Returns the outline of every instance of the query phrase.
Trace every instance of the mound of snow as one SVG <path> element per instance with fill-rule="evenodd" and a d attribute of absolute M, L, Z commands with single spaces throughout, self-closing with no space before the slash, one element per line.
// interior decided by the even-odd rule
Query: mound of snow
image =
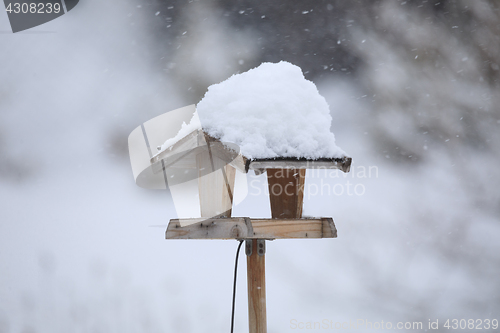
<path fill-rule="evenodd" d="M 300 68 L 290 63 L 282 61 L 278 63 L 263 63 L 258 67 L 241 74 L 234 75 L 221 83 L 210 86 L 204 97 L 196 106 L 203 129 L 210 135 L 224 142 L 230 142 L 238 145 L 243 155 L 249 158 L 265 158 L 290 157 L 314 159 L 323 158 L 339 158 L 346 154 L 336 145 L 334 135 L 330 130 L 332 120 L 327 102 L 319 93 L 314 83 L 306 80 Z"/>
<path fill-rule="evenodd" d="M 172 149 L 172 146 L 183 138 L 188 135 L 194 131 L 202 128 L 201 125 L 199 118 L 197 113 L 195 112 L 192 117 L 189 123 L 187 124 L 183 122 L 179 131 L 174 137 L 169 139 L 162 145 L 160 149 L 160 153 L 168 149 Z"/>

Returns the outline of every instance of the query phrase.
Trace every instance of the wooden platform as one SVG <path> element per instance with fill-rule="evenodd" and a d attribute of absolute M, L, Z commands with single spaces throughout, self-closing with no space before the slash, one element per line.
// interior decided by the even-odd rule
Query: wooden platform
<path fill-rule="evenodd" d="M 276 239 L 333 238 L 337 238 L 337 230 L 332 218 L 310 218 L 288 219 L 265 219 L 242 217 L 233 217 L 229 218 L 212 218 L 208 219 L 204 218 L 192 219 L 171 219 L 166 231 L 166 239 L 264 239 L 271 240 Z"/>

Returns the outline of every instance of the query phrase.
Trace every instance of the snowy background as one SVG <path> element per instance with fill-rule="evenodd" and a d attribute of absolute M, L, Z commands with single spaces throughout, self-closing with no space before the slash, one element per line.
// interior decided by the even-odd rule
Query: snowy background
<path fill-rule="evenodd" d="M 308 185 L 340 184 L 345 193 L 312 196 L 304 205 L 306 215 L 333 216 L 340 236 L 333 240 L 287 240 L 267 242 L 267 308 L 269 332 L 295 331 L 290 322 L 365 320 L 375 322 L 440 321 L 441 328 L 446 319 L 500 319 L 500 170 L 500 7 L 497 0 L 410 0 L 286 2 L 274 1 L 257 6 L 251 1 L 191 1 L 89 0 L 80 2 L 68 15 L 23 33 L 11 34 L 5 11 L 0 16 L 0 332 L 229 332 L 235 241 L 164 241 L 164 228 L 173 214 L 172 203 L 166 192 L 141 189 L 134 184 L 127 149 L 127 136 L 135 127 L 159 114 L 200 101 L 208 86 L 267 61 L 287 60 L 301 67 L 330 104 L 337 144 L 354 158 L 352 171 L 346 179 L 340 174 L 320 178 L 308 172 Z M 245 257 L 240 256 L 236 314 L 236 332 L 247 332 Z M 234 215 L 270 216 L 264 192 L 235 208 Z M 251 176 L 249 180 L 261 185 L 264 178 Z M 347 194 L 357 185 L 362 194 Z"/>

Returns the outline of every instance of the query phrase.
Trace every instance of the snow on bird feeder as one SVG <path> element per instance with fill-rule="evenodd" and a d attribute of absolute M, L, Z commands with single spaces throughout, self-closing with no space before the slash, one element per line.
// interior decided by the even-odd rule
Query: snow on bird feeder
<path fill-rule="evenodd" d="M 315 168 L 349 170 L 352 161 L 335 143 L 334 134 L 330 132 L 331 118 L 328 105 L 313 83 L 305 79 L 300 68 L 284 61 L 277 63 L 265 63 L 245 73 L 234 75 L 222 83 L 212 85 L 195 109 L 191 105 L 191 117 L 173 137 L 158 144 L 159 136 L 154 132 L 162 126 L 144 123 L 142 133 L 148 147 L 154 146 L 147 143 L 154 136 L 159 150 L 153 154 L 149 149 L 149 165 L 145 160 L 146 155 L 142 153 L 141 167 L 146 167 L 148 175 L 162 176 L 171 189 L 193 181 L 197 181 L 199 204 L 199 217 L 171 219 L 166 231 L 166 239 L 246 239 L 250 332 L 266 332 L 266 322 L 264 261 L 265 240 L 295 238 L 333 238 L 338 236 L 332 217 L 302 218 L 302 211 L 306 170 Z M 267 174 L 272 218 L 231 217 L 236 172 L 246 174 L 251 170 Z M 129 138 L 129 144 L 139 148 L 140 134 L 137 128 L 133 138 Z M 136 180 L 140 178 L 139 167 L 133 167 Z M 131 149 L 131 161 L 136 153 Z"/>
<path fill-rule="evenodd" d="M 223 82 L 209 87 L 208 91 L 197 107 L 204 131 L 210 136 L 223 142 L 230 142 L 237 145 L 245 163 L 245 171 L 254 170 L 258 173 L 267 171 L 272 214 L 273 218 L 301 218 L 305 168 L 337 168 L 345 172 L 349 171 L 351 159 L 346 156 L 345 152 L 336 146 L 334 134 L 330 132 L 331 118 L 328 103 L 319 93 L 314 83 L 305 79 L 300 68 L 287 62 L 275 63 L 265 63 L 258 67 L 242 74 L 235 75 Z M 296 195 L 287 195 L 285 190 L 292 190 L 289 184 L 293 184 Z"/>

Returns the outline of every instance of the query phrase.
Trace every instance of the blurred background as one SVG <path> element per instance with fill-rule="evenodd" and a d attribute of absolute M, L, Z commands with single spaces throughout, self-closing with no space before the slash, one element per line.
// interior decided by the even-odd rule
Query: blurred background
<path fill-rule="evenodd" d="M 168 192 L 141 189 L 134 184 L 127 149 L 127 135 L 140 124 L 162 113 L 199 102 L 209 86 L 266 62 L 288 61 L 301 67 L 306 78 L 314 82 L 329 103 L 337 142 L 354 159 L 351 174 L 326 177 L 331 184 L 359 185 L 363 194 L 322 195 L 305 199 L 305 215 L 333 216 L 340 236 L 333 240 L 287 240 L 268 242 L 266 259 L 268 331 L 275 332 L 295 331 L 290 323 L 329 320 L 340 322 L 361 319 L 376 322 L 424 322 L 439 320 L 440 330 L 447 319 L 500 319 L 500 130 L 500 3 L 495 0 L 354 0 L 257 2 L 244 0 L 232 1 L 86 0 L 58 20 L 12 35 L 5 11 L 0 14 L 0 332 L 229 332 L 235 241 L 164 241 L 164 232 L 169 219 L 176 216 Z M 241 254 L 236 307 L 236 332 L 247 332 L 246 266 Z M 233 211 L 236 216 L 270 216 L 268 200 L 264 193 L 250 197 Z M 307 183 L 321 185 L 321 178 L 308 174 Z M 249 180 L 264 182 L 266 178 L 250 175 Z M 370 167 L 377 172 L 361 174 Z"/>

